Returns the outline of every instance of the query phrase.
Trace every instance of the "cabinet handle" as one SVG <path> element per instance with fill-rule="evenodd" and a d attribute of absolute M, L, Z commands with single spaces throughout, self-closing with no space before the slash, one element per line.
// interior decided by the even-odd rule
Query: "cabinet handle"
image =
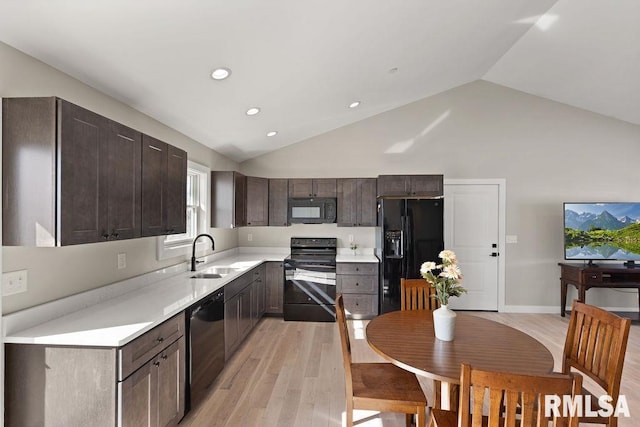
<path fill-rule="evenodd" d="M 153 365 L 157 367 L 161 364 L 160 363 L 159 361 L 156 361 L 152 364 L 155 364 Z"/>
<path fill-rule="evenodd" d="M 164 338 L 162 337 L 158 337 L 157 340 L 158 342 L 162 343 L 164 340 Z"/>
<path fill-rule="evenodd" d="M 356 283 L 356 286 L 359 286 L 359 283 Z"/>
<path fill-rule="evenodd" d="M 161 356 L 163 360 L 167 360 L 168 356 L 165 354 Z"/>
<path fill-rule="evenodd" d="M 104 233 L 100 236 L 102 236 L 104 240 L 108 240 L 109 236 L 109 234 L 108 233 Z"/>
<path fill-rule="evenodd" d="M 119 233 L 115 232 L 114 231 L 111 235 L 111 236 L 113 239 L 117 239 L 119 237 Z"/>

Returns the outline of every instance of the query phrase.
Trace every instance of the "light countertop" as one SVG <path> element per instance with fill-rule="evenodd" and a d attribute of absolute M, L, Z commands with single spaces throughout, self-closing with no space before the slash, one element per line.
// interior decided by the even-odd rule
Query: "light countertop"
<path fill-rule="evenodd" d="M 167 277 L 159 276 L 158 280 L 136 289 L 79 309 L 23 330 L 9 332 L 5 337 L 5 343 L 109 347 L 120 347 L 184 310 L 249 270 L 267 261 L 283 261 L 288 254 L 282 251 L 241 250 L 198 267 L 199 274 L 213 268 L 230 267 L 237 270 L 221 278 L 213 279 L 192 279 L 193 272 L 183 269 Z M 336 262 L 378 262 L 377 258 L 372 254 L 338 254 Z"/>

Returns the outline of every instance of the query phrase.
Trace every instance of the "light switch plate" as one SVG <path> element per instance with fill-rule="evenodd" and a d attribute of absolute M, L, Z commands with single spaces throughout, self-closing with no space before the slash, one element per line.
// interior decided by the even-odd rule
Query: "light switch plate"
<path fill-rule="evenodd" d="M 27 291 L 27 270 L 21 270 L 5 273 L 3 273 L 2 278 L 2 295 L 5 296 L 12 295 L 25 292 Z"/>
<path fill-rule="evenodd" d="M 248 233 L 247 235 L 247 239 L 250 243 L 253 239 L 253 237 L 251 233 Z"/>
<path fill-rule="evenodd" d="M 518 242 L 518 236 L 516 235 L 506 235 L 505 237 L 506 243 L 513 244 L 519 243 Z"/>

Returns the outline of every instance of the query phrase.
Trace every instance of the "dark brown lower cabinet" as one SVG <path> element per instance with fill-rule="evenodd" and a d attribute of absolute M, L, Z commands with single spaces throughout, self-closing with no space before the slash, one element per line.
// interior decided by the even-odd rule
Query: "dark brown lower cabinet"
<path fill-rule="evenodd" d="M 5 426 L 89 426 L 156 427 L 175 426 L 184 417 L 184 406 L 186 369 L 185 358 L 184 315 L 180 314 L 151 330 L 122 347 L 81 347 L 26 344 L 6 344 L 5 389 Z"/>
<path fill-rule="evenodd" d="M 176 426 L 184 414 L 184 401 L 185 377 L 184 373 L 185 341 L 183 336 L 120 383 L 120 392 L 122 397 L 120 410 L 122 426 Z"/>
<path fill-rule="evenodd" d="M 276 314 L 283 315 L 283 302 L 284 280 L 284 271 L 282 262 L 266 262 L 266 304 L 265 311 L 269 314 Z"/>

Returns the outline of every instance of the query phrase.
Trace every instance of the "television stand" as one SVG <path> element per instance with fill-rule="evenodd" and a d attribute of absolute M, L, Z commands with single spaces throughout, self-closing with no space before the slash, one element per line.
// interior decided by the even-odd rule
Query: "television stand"
<path fill-rule="evenodd" d="M 629 288 L 638 290 L 638 306 L 640 312 L 640 268 L 629 268 L 627 265 L 601 264 L 601 266 L 594 266 L 587 264 L 558 263 L 561 268 L 561 316 L 564 317 L 565 313 L 567 290 L 568 285 L 574 286 L 578 292 L 578 301 L 585 303 L 586 295 L 586 291 L 591 288 Z"/>

